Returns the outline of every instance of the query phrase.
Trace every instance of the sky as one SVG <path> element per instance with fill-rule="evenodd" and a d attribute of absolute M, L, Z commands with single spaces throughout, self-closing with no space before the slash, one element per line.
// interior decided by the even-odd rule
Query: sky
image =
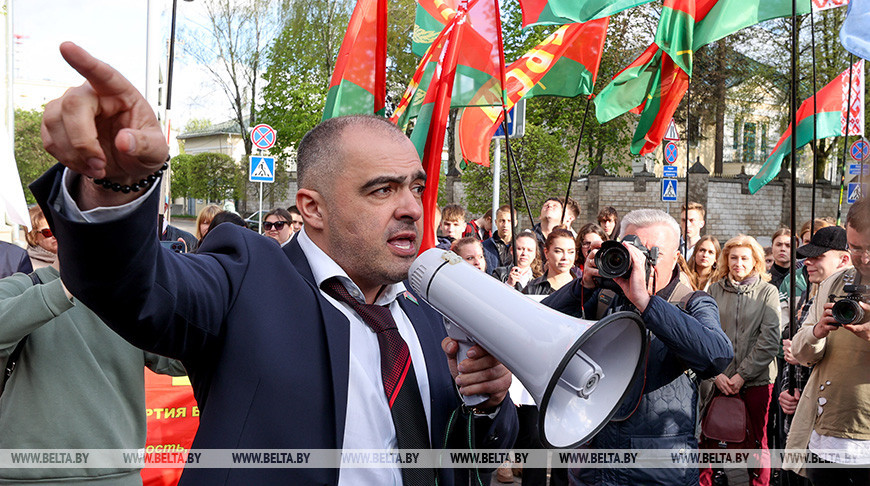
<path fill-rule="evenodd" d="M 64 62 L 57 49 L 60 43 L 67 40 L 74 41 L 95 56 L 116 68 L 142 92 L 145 87 L 145 73 L 147 0 L 13 0 L 14 33 L 18 36 L 14 57 L 16 78 L 32 81 L 48 81 L 74 87 L 83 82 L 83 78 Z M 222 93 L 203 85 L 206 75 L 190 63 L 176 41 L 176 58 L 173 76 L 173 127 L 182 126 L 190 118 L 211 118 L 215 123 L 227 119 L 227 113 L 214 107 L 227 104 Z M 201 0 L 190 2 L 178 0 L 177 15 L 177 31 L 195 29 L 204 22 L 204 10 Z M 157 2 L 162 12 L 158 19 L 161 36 L 168 40 L 171 18 L 171 0 L 150 0 Z"/>

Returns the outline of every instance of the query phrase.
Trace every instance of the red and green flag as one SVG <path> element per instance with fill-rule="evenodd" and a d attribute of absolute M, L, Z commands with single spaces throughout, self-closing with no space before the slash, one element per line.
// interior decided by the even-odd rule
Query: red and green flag
<path fill-rule="evenodd" d="M 603 124 L 625 113 L 632 111 L 639 113 L 646 100 L 660 64 L 661 53 L 659 48 L 656 44 L 652 44 L 625 68 L 614 76 L 609 84 L 595 97 L 596 117 L 599 123 Z"/>
<path fill-rule="evenodd" d="M 353 12 L 334 67 L 323 115 L 322 120 L 349 114 L 373 114 L 384 115 L 384 109 L 386 93 L 386 50 L 387 0 L 358 0 Z"/>
<path fill-rule="evenodd" d="M 456 15 L 459 0 L 417 0 L 414 30 L 412 36 L 412 52 L 419 57 L 423 57 L 431 44 L 438 37 L 445 27 Z"/>
<path fill-rule="evenodd" d="M 561 25 L 569 23 L 581 23 L 610 16 L 627 9 L 648 3 L 653 0 L 519 0 L 522 11 L 522 23 L 523 27 L 535 25 Z"/>
<path fill-rule="evenodd" d="M 520 99 L 536 96 L 554 96 L 573 97 L 583 94 L 591 95 L 599 67 L 609 19 L 605 18 L 579 24 L 575 23 L 562 26 L 543 41 L 507 67 L 505 78 L 505 109 L 510 110 Z M 477 106 L 464 108 L 459 115 L 458 128 L 459 141 L 464 160 L 489 166 L 489 143 L 503 118 L 503 110 L 500 102 L 491 106 Z M 491 93 L 485 92 L 479 95 L 485 97 Z"/>
<path fill-rule="evenodd" d="M 497 0 L 472 0 L 467 2 L 467 9 L 463 15 L 462 47 L 457 54 L 456 77 L 451 95 L 451 108 L 457 108 L 472 106 L 502 106 L 502 81 L 505 69 L 502 50 L 501 29 Z M 430 83 L 437 68 L 445 53 L 439 42 L 443 43 L 448 31 L 453 28 L 452 20 L 431 45 L 420 62 L 414 76 L 391 119 L 400 127 L 406 129 L 411 120 L 417 117 L 424 97 L 430 89 Z M 418 151 L 422 154 L 422 147 L 418 145 Z"/>
<path fill-rule="evenodd" d="M 692 74 L 692 61 L 693 53 L 705 45 L 723 38 L 740 30 L 766 20 L 782 17 L 791 16 L 793 12 L 792 0 L 665 0 L 658 26 L 655 41 L 674 61 L 678 66 L 690 75 Z M 810 12 L 811 7 L 810 0 L 797 0 L 797 14 L 802 15 Z"/>
<path fill-rule="evenodd" d="M 600 123 L 604 123 L 618 116 L 630 111 L 641 115 L 631 145 L 631 152 L 635 154 L 645 154 L 654 151 L 659 144 L 675 111 L 687 89 L 689 77 L 666 53 L 662 52 L 656 44 L 652 44 L 636 59 L 627 67 L 618 73 L 608 85 L 595 97 L 596 117 Z"/>
<path fill-rule="evenodd" d="M 864 61 L 860 60 L 838 76 L 814 95 L 803 102 L 797 112 L 796 148 L 802 147 L 813 141 L 813 122 L 815 118 L 817 139 L 839 136 L 864 134 Z M 791 151 L 791 139 L 794 127 L 790 124 L 759 171 L 748 183 L 750 193 L 755 193 L 779 174 L 783 160 Z M 851 78 L 851 96 L 848 92 Z M 814 99 L 817 107 L 814 113 Z"/>
<path fill-rule="evenodd" d="M 689 75 L 683 70 L 665 53 L 660 53 L 657 57 L 656 63 L 658 68 L 650 86 L 646 100 L 642 107 L 641 115 L 634 135 L 632 139 L 631 153 L 643 155 L 652 152 L 660 145 L 672 118 L 689 85 Z"/>

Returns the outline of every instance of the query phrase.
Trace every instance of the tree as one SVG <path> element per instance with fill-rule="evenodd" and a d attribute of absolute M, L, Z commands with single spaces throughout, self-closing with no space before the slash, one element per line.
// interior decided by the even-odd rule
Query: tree
<path fill-rule="evenodd" d="M 349 0 L 312 0 L 304 2 L 292 2 L 287 8 L 282 29 L 268 55 L 268 66 L 264 75 L 266 83 L 263 93 L 262 119 L 269 121 L 279 134 L 275 145 L 269 152 L 279 156 L 289 154 L 305 133 L 320 121 L 333 68 L 348 22 L 352 5 Z"/>
<path fill-rule="evenodd" d="M 179 155 L 171 160 L 172 172 L 171 185 L 174 196 L 218 201 L 226 199 L 238 199 L 241 194 L 244 182 L 247 177 L 247 171 L 240 168 L 230 156 L 217 153 L 205 152 L 194 155 L 186 154 Z"/>
<path fill-rule="evenodd" d="M 511 148 L 516 158 L 521 178 L 524 183 L 530 206 L 538 209 L 546 198 L 555 195 L 563 195 L 569 178 L 570 158 L 569 153 L 562 145 L 556 136 L 549 133 L 541 126 L 534 124 L 528 124 L 524 137 L 511 140 Z M 492 169 L 471 163 L 463 172 L 462 181 L 466 196 L 467 209 L 472 213 L 481 214 L 491 207 Z M 521 190 L 518 182 L 514 176 L 513 185 L 514 206 L 518 209 L 525 209 Z M 502 199 L 501 204 L 509 201 L 506 172 L 500 177 Z M 502 164 L 505 172 L 508 166 L 507 158 L 503 149 Z"/>
<path fill-rule="evenodd" d="M 209 31 L 210 35 L 204 36 L 199 32 L 188 32 L 184 35 L 189 41 L 184 43 L 185 49 L 198 63 L 210 73 L 213 81 L 224 93 L 229 101 L 234 120 L 238 123 L 245 150 L 245 161 L 252 152 L 252 143 L 248 135 L 249 129 L 257 120 L 258 85 L 267 60 L 267 50 L 278 28 L 280 16 L 279 2 L 272 0 L 205 0 Z"/>
<path fill-rule="evenodd" d="M 15 113 L 14 153 L 23 191 L 28 204 L 36 204 L 35 199 L 27 186 L 38 178 L 56 162 L 54 158 L 44 150 L 40 134 L 40 128 L 43 112 L 34 110 L 27 111 L 16 108 Z"/>

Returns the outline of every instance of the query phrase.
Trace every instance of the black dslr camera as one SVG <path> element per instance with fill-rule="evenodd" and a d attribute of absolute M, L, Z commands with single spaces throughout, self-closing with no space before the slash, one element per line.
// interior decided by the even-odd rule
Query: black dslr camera
<path fill-rule="evenodd" d="M 829 297 L 829 301 L 834 303 L 832 310 L 832 315 L 839 325 L 863 322 L 865 315 L 864 311 L 860 305 L 860 302 L 868 302 L 867 296 L 870 296 L 870 286 L 864 285 L 845 285 L 844 290 L 848 295 L 838 297 L 832 294 Z"/>
<path fill-rule="evenodd" d="M 619 242 L 611 240 L 603 242 L 595 256 L 595 263 L 601 278 L 595 279 L 596 283 L 599 287 L 608 288 L 614 290 L 620 289 L 611 279 L 616 278 L 628 278 L 632 270 L 632 262 L 630 253 L 623 243 L 636 247 L 646 256 L 645 269 L 646 280 L 648 283 L 653 268 L 656 264 L 659 256 L 659 247 L 648 248 L 643 245 L 636 235 L 627 235 Z"/>

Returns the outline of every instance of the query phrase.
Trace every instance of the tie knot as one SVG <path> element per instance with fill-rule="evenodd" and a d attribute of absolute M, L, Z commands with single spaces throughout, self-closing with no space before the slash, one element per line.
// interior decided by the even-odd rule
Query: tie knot
<path fill-rule="evenodd" d="M 365 324 L 371 328 L 374 332 L 379 333 L 392 329 L 397 330 L 397 327 L 390 311 L 387 307 L 373 304 L 368 304 L 362 303 L 351 294 L 336 276 L 325 280 L 320 287 L 328 294 L 334 298 L 347 304 L 360 316 Z"/>

